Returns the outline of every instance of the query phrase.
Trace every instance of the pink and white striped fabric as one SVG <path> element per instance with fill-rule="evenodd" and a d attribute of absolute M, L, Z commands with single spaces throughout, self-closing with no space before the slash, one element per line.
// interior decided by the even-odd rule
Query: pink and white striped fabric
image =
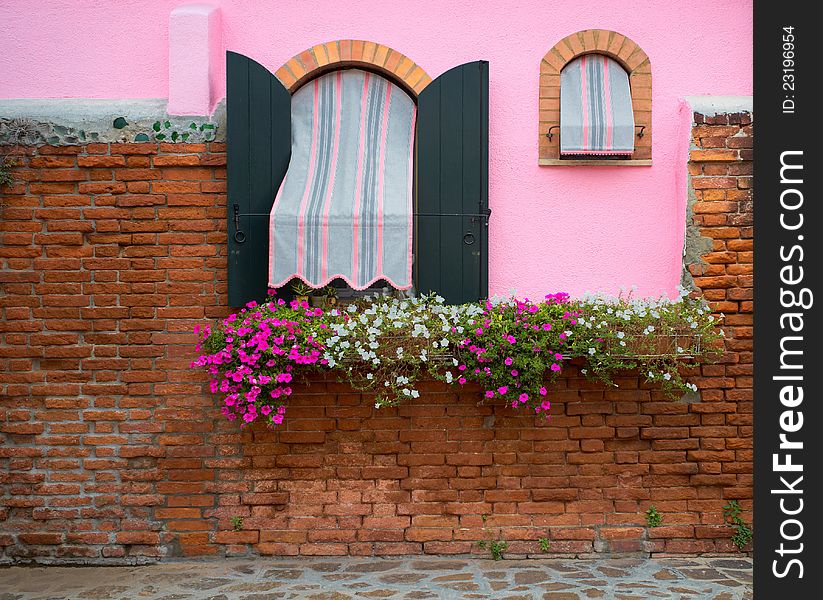
<path fill-rule="evenodd" d="M 627 72 L 614 59 L 598 54 L 580 56 L 567 64 L 561 72 L 560 155 L 631 155 L 634 150 L 634 121 L 630 88 Z"/>
<path fill-rule="evenodd" d="M 360 70 L 352 69 L 332 72 L 309 82 L 292 96 L 292 152 L 289 166 L 270 213 L 269 286 L 280 287 L 295 277 L 318 289 L 338 277 L 355 289 L 364 289 L 382 278 L 399 290 L 412 287 L 412 165 L 416 108 L 412 99 L 400 88 L 380 76 Z"/>

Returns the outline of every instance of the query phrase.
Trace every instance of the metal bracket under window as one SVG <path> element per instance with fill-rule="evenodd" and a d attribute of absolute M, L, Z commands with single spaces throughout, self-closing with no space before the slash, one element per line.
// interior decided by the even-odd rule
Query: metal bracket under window
<path fill-rule="evenodd" d="M 235 203 L 232 208 L 233 212 L 233 219 L 235 230 L 234 239 L 236 243 L 241 244 L 245 242 L 247 238 L 246 234 L 240 229 L 240 217 L 269 217 L 270 213 L 241 213 L 239 204 Z M 486 208 L 483 212 L 479 213 L 412 213 L 416 217 L 443 217 L 447 216 L 464 217 L 470 217 L 473 223 L 482 220 L 488 227 L 488 221 L 491 215 L 491 208 Z"/>
<path fill-rule="evenodd" d="M 641 130 L 636 134 L 638 138 L 643 138 L 645 134 L 644 132 L 646 127 L 645 125 L 634 125 L 635 129 Z M 553 130 L 560 128 L 560 125 L 555 125 L 550 127 L 548 131 L 545 135 L 551 141 L 554 135 Z"/>

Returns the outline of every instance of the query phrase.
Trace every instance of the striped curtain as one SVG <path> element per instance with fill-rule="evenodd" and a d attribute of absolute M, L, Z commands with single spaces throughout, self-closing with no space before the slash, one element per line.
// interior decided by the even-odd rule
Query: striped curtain
<path fill-rule="evenodd" d="M 416 111 L 415 103 L 401 88 L 372 73 L 353 69 L 337 71 L 321 76 L 299 89 L 292 98 L 292 152 L 289 166 L 270 213 L 269 286 L 280 287 L 295 276 L 316 289 L 336 278 L 344 279 L 353 289 L 364 289 L 382 278 L 399 290 L 412 287 L 412 158 Z"/>
<path fill-rule="evenodd" d="M 600 155 L 630 155 L 634 150 L 634 120 L 628 74 L 617 62 L 603 55 L 591 54 L 582 56 L 568 63 L 561 72 L 560 155 L 577 154 Z"/>

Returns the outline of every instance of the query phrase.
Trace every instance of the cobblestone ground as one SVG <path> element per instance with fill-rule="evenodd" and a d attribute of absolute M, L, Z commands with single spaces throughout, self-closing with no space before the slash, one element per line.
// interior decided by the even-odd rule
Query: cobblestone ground
<path fill-rule="evenodd" d="M 184 600 L 188 599 L 233 600 L 347 600 L 394 598 L 408 600 L 477 598 L 500 600 L 643 600 L 659 598 L 729 600 L 752 599 L 752 564 L 750 559 L 730 558 L 573 560 L 563 559 L 493 560 L 433 557 L 381 558 L 339 558 L 322 557 L 293 559 L 239 559 L 169 562 L 164 564 L 128 567 L 0 567 L 0 600 Z"/>

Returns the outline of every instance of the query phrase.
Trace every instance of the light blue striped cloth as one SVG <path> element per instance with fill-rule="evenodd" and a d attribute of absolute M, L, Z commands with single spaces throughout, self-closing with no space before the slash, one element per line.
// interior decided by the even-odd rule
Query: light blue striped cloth
<path fill-rule="evenodd" d="M 589 54 L 577 58 L 567 64 L 561 72 L 560 155 L 579 154 L 602 155 L 631 155 L 634 150 L 634 119 L 628 74 L 617 61 L 603 55 Z"/>
<path fill-rule="evenodd" d="M 416 111 L 416 104 L 402 89 L 380 76 L 357 69 L 333 71 L 316 79 L 297 90 L 292 99 L 292 151 L 290 164 L 270 214 L 269 285 L 277 288 L 296 277 L 317 289 L 335 278 L 343 278 L 353 289 L 364 289 L 382 278 L 398 289 L 409 289 L 412 284 L 412 157 Z"/>

